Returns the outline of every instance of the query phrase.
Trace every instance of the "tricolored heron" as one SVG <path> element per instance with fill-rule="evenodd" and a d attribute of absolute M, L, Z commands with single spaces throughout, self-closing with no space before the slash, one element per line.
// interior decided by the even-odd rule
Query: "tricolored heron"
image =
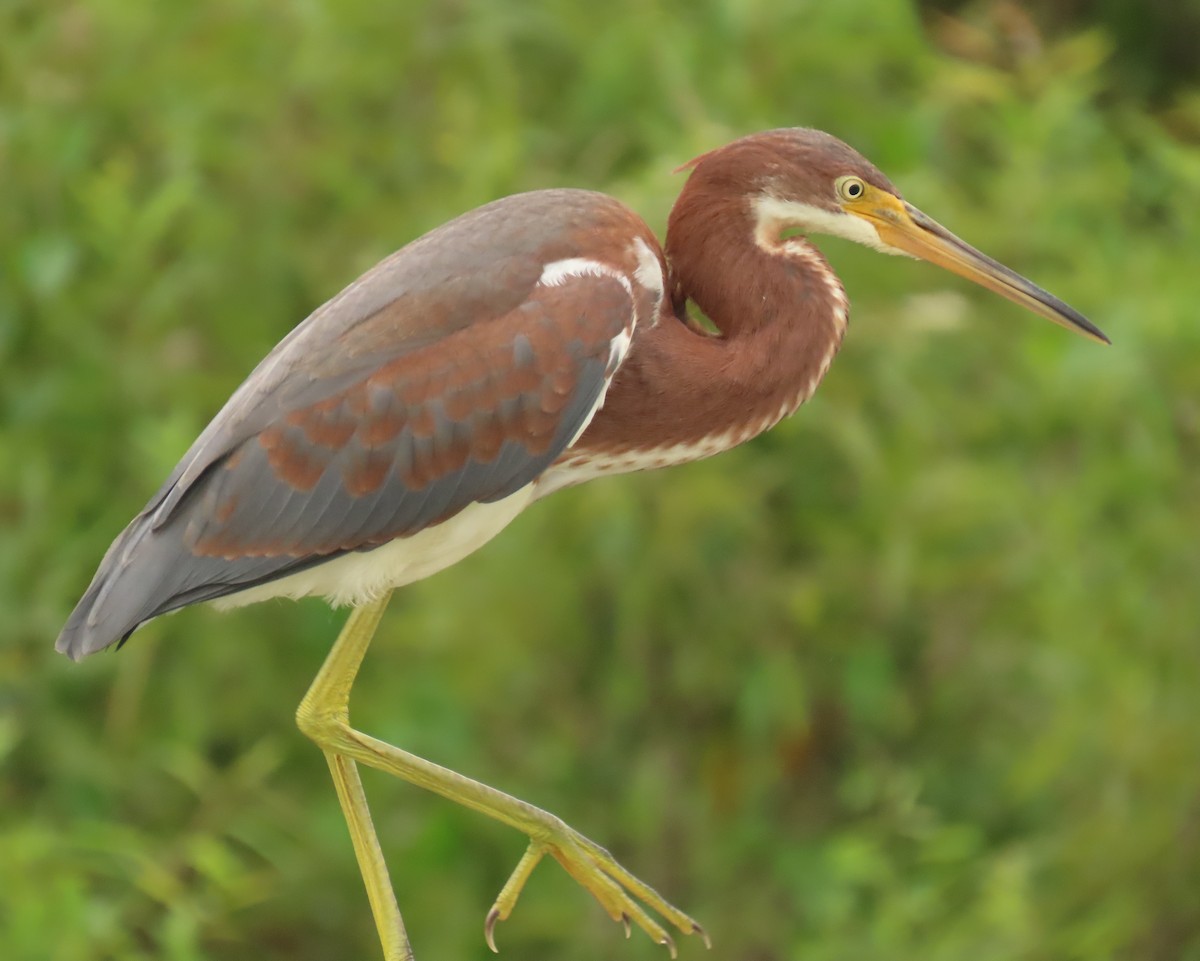
<path fill-rule="evenodd" d="M 772 427 L 810 398 L 841 344 L 849 314 L 844 288 L 819 251 L 795 232 L 828 234 L 936 263 L 1093 340 L 1108 342 L 1103 333 L 1065 303 L 973 248 L 902 199 L 888 179 L 853 149 L 828 134 L 808 129 L 781 129 L 745 137 L 698 158 L 670 215 L 665 248 L 636 213 L 602 193 L 563 189 L 537 191 L 494 201 L 428 233 L 377 265 L 298 325 L 257 367 L 193 444 L 158 492 L 112 544 L 56 644 L 75 660 L 125 640 L 141 623 L 201 600 L 232 607 L 269 598 L 318 595 L 355 607 L 297 712 L 298 725 L 327 755 L 387 959 L 412 956 L 360 782 L 356 763 L 377 767 L 528 834 L 529 846 L 486 917 L 488 944 L 543 855 L 550 854 L 618 920 L 675 949 L 662 921 L 686 933 L 704 933 L 694 921 L 620 866 L 606 851 L 547 812 L 357 731 L 348 720 L 349 692 L 392 589 L 450 566 L 485 544 L 537 498 L 598 476 L 682 464 L 734 447 Z M 690 318 L 689 301 L 710 319 L 714 332 Z"/>

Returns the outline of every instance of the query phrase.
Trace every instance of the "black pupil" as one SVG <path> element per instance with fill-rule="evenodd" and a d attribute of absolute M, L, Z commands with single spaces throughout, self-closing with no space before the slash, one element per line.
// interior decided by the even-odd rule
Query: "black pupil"
<path fill-rule="evenodd" d="M 856 182 L 853 182 L 847 185 L 847 192 L 849 196 L 854 197 L 859 196 L 862 190 L 862 185 Z"/>

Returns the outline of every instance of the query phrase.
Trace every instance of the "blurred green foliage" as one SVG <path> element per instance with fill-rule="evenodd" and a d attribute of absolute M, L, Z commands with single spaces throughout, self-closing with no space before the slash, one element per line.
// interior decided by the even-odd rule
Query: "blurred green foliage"
<path fill-rule="evenodd" d="M 1200 324 L 1195 323 L 1200 216 L 1200 98 L 1195 73 L 1155 48 L 1162 3 L 1045 4 L 1040 25 L 1011 1 L 918 10 L 892 0 L 614 0 L 606 4 L 485 0 L 210 0 L 200 5 L 8 0 L 0 14 L 0 955 L 9 961 L 375 958 L 375 933 L 323 759 L 292 727 L 292 712 L 341 621 L 320 603 L 274 603 L 227 615 L 193 609 L 146 627 L 122 653 L 72 665 L 51 653 L 53 639 L 108 544 L 246 372 L 292 324 L 381 256 L 452 215 L 507 192 L 566 183 L 616 193 L 661 228 L 680 181 L 672 167 L 742 132 L 796 123 L 827 128 L 864 150 L 928 213 L 1086 311 L 1116 342 L 1102 350 L 932 269 L 825 242 L 856 303 L 852 336 L 819 395 L 794 418 L 749 447 L 686 469 L 597 483 L 542 503 L 474 559 L 397 595 L 355 695 L 358 726 L 559 812 L 707 925 L 722 960 L 1200 959 Z M 484 958 L 483 914 L 524 847 L 520 836 L 371 772 L 366 785 L 419 958 Z M 658 958 L 662 949 L 620 933 L 561 871 L 542 867 L 499 938 L 507 958 Z M 1196 22 L 1193 1 L 1168 6 Z"/>

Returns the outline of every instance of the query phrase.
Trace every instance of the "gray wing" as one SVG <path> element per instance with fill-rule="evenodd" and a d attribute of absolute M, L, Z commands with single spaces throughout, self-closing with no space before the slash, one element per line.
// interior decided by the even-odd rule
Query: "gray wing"
<path fill-rule="evenodd" d="M 515 223 L 503 202 L 475 211 L 395 254 L 308 318 L 270 353 L 196 441 L 159 492 L 113 543 L 59 638 L 56 647 L 76 659 L 125 639 L 139 624 L 160 614 L 288 575 L 349 551 L 365 551 L 446 520 L 472 502 L 500 500 L 536 479 L 574 439 L 597 407 L 620 359 L 614 345 L 633 330 L 636 310 L 629 282 L 618 275 L 572 274 L 566 283 L 539 284 L 545 263 L 580 255 L 575 222 L 587 219 L 572 205 L 596 207 L 595 195 L 558 191 L 524 197 L 521 211 L 539 221 L 541 237 Z M 628 216 L 607 197 L 602 217 Z M 565 222 L 545 240 L 548 215 Z M 529 211 L 530 197 L 548 209 Z"/>

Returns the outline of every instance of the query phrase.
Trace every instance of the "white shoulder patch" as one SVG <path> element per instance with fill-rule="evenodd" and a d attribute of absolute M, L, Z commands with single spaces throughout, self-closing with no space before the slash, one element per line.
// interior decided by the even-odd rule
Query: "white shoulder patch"
<path fill-rule="evenodd" d="M 627 356 L 632 344 L 633 332 L 638 320 L 635 311 L 637 302 L 630 279 L 622 271 L 602 262 L 586 258 L 569 258 L 547 263 L 539 279 L 539 286 L 562 286 L 573 278 L 594 277 L 613 279 L 621 284 L 630 300 L 628 318 L 623 328 L 610 342 L 605 371 L 605 382 L 590 412 L 586 415 L 568 446 L 572 446 L 589 426 L 593 417 L 602 407 L 613 377 Z M 652 290 L 659 291 L 663 286 L 657 260 L 644 241 L 638 240 L 648 256 L 653 259 L 658 282 Z M 642 277 L 644 262 L 640 255 L 636 278 L 639 284 L 644 284 Z"/>
<path fill-rule="evenodd" d="M 635 273 L 635 279 L 641 286 L 655 294 L 661 300 L 665 293 L 665 280 L 662 267 L 658 258 L 643 238 L 639 237 L 634 240 L 633 250 L 638 263 Z"/>
<path fill-rule="evenodd" d="M 631 298 L 633 297 L 632 285 L 624 275 L 613 267 L 598 261 L 585 258 L 568 258 L 546 264 L 538 281 L 540 286 L 561 286 L 573 277 L 601 277 L 614 279 L 621 283 Z"/>

